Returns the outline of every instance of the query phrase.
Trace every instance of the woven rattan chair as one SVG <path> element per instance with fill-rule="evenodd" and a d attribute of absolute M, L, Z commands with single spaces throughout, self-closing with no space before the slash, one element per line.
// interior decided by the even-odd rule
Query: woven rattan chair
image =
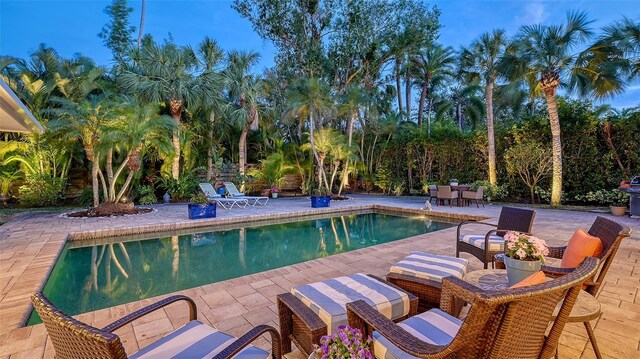
<path fill-rule="evenodd" d="M 435 200 L 437 205 L 438 198 L 438 194 L 437 192 L 438 188 L 437 185 L 429 185 L 429 197 L 430 195 L 429 201 Z"/>
<path fill-rule="evenodd" d="M 452 191 L 451 186 L 437 186 L 437 194 L 438 192 L 437 202 L 444 205 L 444 201 L 447 200 L 450 207 L 452 207 L 453 200 L 459 200 L 458 194 L 459 195 L 458 191 Z"/>
<path fill-rule="evenodd" d="M 100 359 L 104 358 L 113 359 L 128 358 L 120 338 L 113 332 L 122 327 L 145 315 L 178 301 L 185 301 L 189 306 L 190 319 L 189 323 L 131 356 L 130 358 L 164 358 L 180 354 L 184 357 L 194 357 L 193 353 L 184 349 L 177 353 L 167 344 L 181 336 L 181 344 L 191 345 L 198 341 L 199 351 L 203 356 L 211 357 L 216 351 L 215 359 L 231 358 L 238 354 L 237 359 L 249 354 L 252 358 L 267 357 L 269 353 L 248 345 L 264 334 L 269 333 L 271 337 L 272 353 L 272 358 L 281 358 L 280 343 L 280 336 L 275 328 L 265 325 L 261 325 L 251 330 L 238 339 L 213 329 L 197 321 L 197 311 L 195 302 L 188 297 L 180 295 L 172 296 L 136 311 L 100 329 L 81 322 L 59 311 L 42 293 L 38 292 L 32 296 L 32 303 L 43 322 L 55 349 L 56 358 Z M 220 350 L 221 345 L 227 346 Z"/>
<path fill-rule="evenodd" d="M 568 275 L 541 284 L 493 292 L 488 292 L 458 278 L 448 277 L 443 280 L 440 309 L 435 309 L 396 324 L 382 316 L 363 301 L 346 304 L 349 326 L 362 330 L 364 337 L 371 335 L 374 339 L 374 352 L 381 349 L 396 350 L 420 358 L 551 358 L 555 354 L 559 338 L 573 308 L 583 282 L 595 273 L 598 259 L 587 258 L 578 268 Z M 472 304 L 463 322 L 451 315 L 457 299 Z M 562 300 L 559 311 L 550 325 L 557 306 Z M 395 357 L 388 353 L 379 353 L 378 357 Z M 442 326 L 449 326 L 445 335 L 439 330 Z M 444 320 L 428 322 L 435 315 Z M 420 327 L 419 321 L 427 321 L 430 325 Z M 416 332 L 426 340 L 420 339 L 411 332 Z"/>
<path fill-rule="evenodd" d="M 281 346 L 283 355 L 292 351 L 292 342 L 303 353 L 304 357 L 308 357 L 313 350 L 313 344 L 319 345 L 322 337 L 330 334 L 330 329 L 316 311 L 312 309 L 299 298 L 291 293 L 284 293 L 277 296 L 277 301 L 280 327 L 282 342 Z M 417 314 L 418 298 L 409 293 L 410 308 L 407 316 L 397 318 L 396 322 Z M 401 290 L 400 288 L 396 287 L 380 278 L 370 275 L 368 276 L 380 281 L 385 284 Z"/>
<path fill-rule="evenodd" d="M 600 263 L 597 274 L 584 283 L 586 291 L 595 297 L 598 293 L 609 268 L 623 239 L 630 236 L 632 230 L 627 226 L 604 217 L 598 216 L 588 231 L 590 235 L 600 238 L 603 245 L 603 250 L 601 256 L 599 257 Z M 547 276 L 556 277 L 562 276 L 573 271 L 573 268 L 561 268 L 542 265 L 542 269 Z M 547 257 L 562 259 L 566 246 L 560 247 L 549 247 L 549 254 Z"/>
<path fill-rule="evenodd" d="M 479 209 L 479 203 L 482 203 L 483 208 L 484 206 L 484 191 L 485 187 L 483 186 L 479 186 L 476 191 L 465 191 L 462 193 L 462 197 L 463 201 L 468 203 L 470 204 L 474 200 L 476 205 Z"/>
<path fill-rule="evenodd" d="M 493 263 L 494 256 L 504 252 L 504 241 L 503 236 L 508 231 L 515 231 L 530 234 L 536 211 L 528 209 L 509 207 L 503 207 L 500 214 L 497 225 L 481 222 L 477 222 L 469 221 L 460 223 L 457 228 L 456 247 L 456 257 L 459 257 L 461 252 L 466 252 L 471 254 L 483 262 L 485 270 L 488 267 L 488 263 Z M 491 226 L 496 228 L 484 234 L 479 234 L 461 235 L 461 231 L 462 227 L 471 223 L 477 225 L 482 225 Z"/>

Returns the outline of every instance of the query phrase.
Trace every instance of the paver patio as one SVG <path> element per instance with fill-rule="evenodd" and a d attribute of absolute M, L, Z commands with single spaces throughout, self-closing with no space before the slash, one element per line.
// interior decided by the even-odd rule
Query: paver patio
<path fill-rule="evenodd" d="M 0 357 L 23 358 L 53 357 L 54 352 L 43 325 L 20 327 L 29 309 L 29 296 L 42 286 L 63 245 L 70 235 L 73 239 L 139 232 L 136 228 L 170 230 L 185 226 L 248 220 L 248 216 L 274 217 L 283 215 L 296 216 L 302 212 L 312 213 L 307 199 L 300 197 L 271 200 L 267 206 L 228 211 L 219 210 L 217 219 L 208 222 L 188 221 L 185 205 L 156 206 L 157 211 L 146 215 L 96 219 L 64 219 L 55 214 L 32 214 L 22 216 L 0 227 Z M 292 286 L 357 272 L 385 275 L 391 264 L 415 249 L 450 255 L 455 253 L 455 227 L 406 239 L 349 252 L 177 292 L 191 297 L 197 302 L 199 320 L 234 335 L 240 335 L 255 325 L 269 324 L 277 327 L 276 294 L 288 291 Z M 640 358 L 640 221 L 624 217 L 615 217 L 633 228 L 633 236 L 623 241 L 598 298 L 602 304 L 603 316 L 592 323 L 603 355 L 607 358 Z M 188 313 L 185 306 L 175 304 L 130 324 L 118 331 L 128 353 L 133 353 L 186 322 Z M 578 227 L 588 228 L 597 215 L 593 213 L 542 209 L 538 209 L 533 232 L 553 245 L 564 244 Z M 413 197 L 387 197 L 359 195 L 350 201 L 332 202 L 332 210 L 366 208 L 374 204 L 419 210 L 425 198 Z M 560 358 L 595 358 L 581 323 L 567 325 L 560 343 Z M 78 319 L 98 327 L 169 295 L 165 295 L 79 315 Z M 489 217 L 489 222 L 496 222 L 501 206 L 452 208 L 441 206 L 433 210 L 451 214 Z M 481 262 L 471 258 L 471 269 L 481 269 Z M 268 347 L 267 339 L 260 339 L 258 346 Z"/>

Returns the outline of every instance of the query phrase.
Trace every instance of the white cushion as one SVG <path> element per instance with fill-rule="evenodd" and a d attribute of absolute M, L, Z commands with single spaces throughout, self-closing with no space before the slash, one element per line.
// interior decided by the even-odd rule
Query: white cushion
<path fill-rule="evenodd" d="M 412 251 L 409 255 L 391 267 L 390 272 L 395 273 L 413 276 L 420 278 L 429 279 L 442 282 L 442 278 L 450 276 L 461 278 L 467 273 L 469 261 L 465 259 L 433 254 L 419 251 Z"/>
<path fill-rule="evenodd" d="M 341 325 L 347 325 L 346 304 L 362 299 L 388 318 L 394 320 L 409 314 L 410 301 L 407 293 L 378 280 L 364 274 L 359 273 L 354 275 L 336 278 L 300 286 L 293 288 L 291 292 L 310 308 L 327 324 L 328 330 L 332 333 Z"/>
<path fill-rule="evenodd" d="M 485 235 L 466 235 L 462 237 L 462 241 L 482 249 L 485 249 Z M 489 251 L 504 251 L 504 238 L 500 236 L 494 235 L 489 236 Z"/>
<path fill-rule="evenodd" d="M 135 359 L 166 358 L 211 358 L 219 353 L 225 348 L 235 341 L 237 338 L 216 330 L 196 320 L 194 320 L 140 350 L 128 358 Z M 270 358 L 270 353 L 252 346 L 248 346 L 234 357 L 240 359 L 263 359 Z"/>
<path fill-rule="evenodd" d="M 463 322 L 439 309 L 433 309 L 407 319 L 397 324 L 418 339 L 431 344 L 445 346 L 449 344 L 457 334 Z M 402 351 L 378 332 L 374 330 L 373 335 L 373 346 L 376 358 L 393 359 L 413 359 L 416 358 Z"/>

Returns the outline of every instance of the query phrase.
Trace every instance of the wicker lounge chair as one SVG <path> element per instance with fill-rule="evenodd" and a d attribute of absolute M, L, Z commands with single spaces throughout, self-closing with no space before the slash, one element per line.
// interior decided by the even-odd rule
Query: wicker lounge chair
<path fill-rule="evenodd" d="M 444 205 L 444 201 L 447 200 L 450 207 L 452 207 L 452 203 L 454 199 L 459 202 L 459 195 L 458 191 L 452 191 L 451 186 L 437 186 L 437 203 L 440 204 Z"/>
<path fill-rule="evenodd" d="M 374 355 L 379 358 L 415 357 L 422 358 L 552 358 L 556 352 L 559 338 L 572 310 L 583 282 L 595 273 L 598 260 L 588 257 L 576 270 L 566 276 L 537 285 L 492 292 L 488 292 L 458 278 L 448 277 L 443 280 L 440 308 L 431 310 L 396 324 L 390 321 L 362 301 L 347 304 L 349 326 L 362 330 L 365 337 L 371 335 L 374 339 L 373 347 Z M 469 312 L 463 321 L 451 315 L 456 300 L 463 300 L 471 304 Z M 557 304 L 563 301 L 551 326 L 549 325 Z"/>
<path fill-rule="evenodd" d="M 257 204 L 265 205 L 269 202 L 269 197 L 261 196 L 247 196 L 243 193 L 238 190 L 234 183 L 230 182 L 224 182 L 224 185 L 227 191 L 231 196 L 233 198 L 238 198 L 245 199 L 248 201 L 253 201 L 253 203 L 249 203 L 253 206 Z"/>
<path fill-rule="evenodd" d="M 442 279 L 449 276 L 453 276 L 460 279 L 467 273 L 468 267 L 468 260 L 449 256 L 439 255 L 417 251 L 412 251 L 409 255 L 391 267 L 389 272 L 386 277 L 387 281 L 418 297 L 418 312 L 424 312 L 428 310 L 439 306 L 441 295 L 441 285 Z M 463 303 L 458 302 L 454 314 L 459 314 Z"/>
<path fill-rule="evenodd" d="M 277 300 L 282 343 L 281 346 L 283 355 L 292 351 L 292 342 L 307 357 L 311 354 L 314 344 L 319 344 L 321 337 L 329 334 L 340 325 L 347 324 L 346 311 L 346 303 L 352 301 L 366 298 L 368 304 L 374 306 L 381 312 L 383 317 L 398 321 L 416 314 L 418 302 L 416 297 L 381 279 L 373 276 L 361 274 L 356 274 L 351 276 L 336 278 L 325 281 L 294 287 L 291 292 L 278 295 Z"/>
<path fill-rule="evenodd" d="M 248 200 L 243 198 L 230 198 L 222 197 L 220 194 L 216 193 L 214 187 L 209 183 L 200 183 L 199 185 L 204 194 L 206 195 L 208 200 L 216 203 L 221 206 L 225 209 L 231 209 L 235 206 L 240 208 L 244 208 L 249 205 Z"/>
<path fill-rule="evenodd" d="M 456 247 L 456 258 L 462 252 L 466 252 L 471 254 L 483 262 L 485 270 L 488 266 L 488 263 L 493 263 L 495 254 L 504 253 L 504 234 L 508 231 L 516 231 L 530 234 L 535 216 L 535 211 L 528 209 L 508 207 L 503 207 L 497 225 L 481 222 L 463 222 L 459 224 L 457 228 Z M 496 228 L 484 234 L 475 234 L 461 235 L 461 230 L 463 226 L 469 224 L 492 226 Z"/>
<path fill-rule="evenodd" d="M 102 328 L 96 328 L 81 322 L 59 311 L 42 293 L 38 292 L 32 296 L 32 303 L 43 321 L 55 350 L 56 358 L 100 359 L 105 358 L 134 358 L 143 359 L 152 358 L 185 357 L 194 358 L 203 357 L 219 359 L 226 358 L 267 358 L 271 356 L 264 350 L 248 345 L 264 334 L 270 334 L 272 347 L 271 357 L 281 359 L 280 337 L 276 329 L 266 325 L 257 326 L 238 339 L 203 324 L 197 320 L 197 311 L 195 302 L 188 297 L 179 295 L 172 296 L 136 311 Z M 130 356 L 125 352 L 122 342 L 114 331 L 142 317 L 177 301 L 185 301 L 189 306 L 190 319 L 188 323 Z"/>

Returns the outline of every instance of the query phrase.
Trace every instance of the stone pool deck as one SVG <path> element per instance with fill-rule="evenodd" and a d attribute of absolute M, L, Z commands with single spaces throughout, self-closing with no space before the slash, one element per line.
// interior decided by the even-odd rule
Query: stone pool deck
<path fill-rule="evenodd" d="M 23 215 L 0 227 L 0 358 L 26 358 L 53 357 L 54 352 L 43 325 L 21 327 L 29 308 L 29 296 L 41 287 L 67 238 L 76 239 L 138 233 L 143 230 L 167 231 L 194 225 L 217 224 L 317 213 L 309 207 L 308 199 L 300 197 L 272 199 L 266 207 L 258 206 L 245 209 L 218 210 L 218 219 L 203 221 L 188 221 L 185 205 L 158 205 L 153 213 L 137 216 L 94 219 L 78 219 L 62 218 L 57 214 L 40 213 Z M 292 286 L 357 272 L 384 275 L 392 264 L 414 249 L 449 255 L 455 254 L 455 227 L 380 245 L 177 292 L 192 297 L 197 302 L 200 320 L 228 333 L 239 336 L 255 325 L 269 324 L 277 327 L 276 294 L 288 291 Z M 603 311 L 601 318 L 592 322 L 604 358 L 640 358 L 640 221 L 624 217 L 615 218 L 631 227 L 635 233 L 622 243 L 599 297 Z M 128 353 L 132 353 L 186 322 L 188 313 L 184 305 L 175 304 L 130 324 L 118 331 Z M 563 245 L 578 227 L 588 228 L 597 214 L 584 212 L 538 209 L 533 232 L 553 245 Z M 421 208 L 425 198 L 415 197 L 392 197 L 357 195 L 351 201 L 333 201 L 331 211 L 368 208 L 374 205 L 413 209 Z M 560 358 L 595 358 L 582 324 L 568 324 L 561 339 Z M 79 319 L 99 328 L 120 317 L 166 296 L 165 295 L 79 315 Z M 462 216 L 490 217 L 489 222 L 496 222 L 501 206 L 451 208 L 440 206 L 433 209 L 455 217 Z M 480 261 L 471 258 L 472 269 L 481 269 Z M 268 348 L 268 341 L 262 338 L 257 345 Z"/>

